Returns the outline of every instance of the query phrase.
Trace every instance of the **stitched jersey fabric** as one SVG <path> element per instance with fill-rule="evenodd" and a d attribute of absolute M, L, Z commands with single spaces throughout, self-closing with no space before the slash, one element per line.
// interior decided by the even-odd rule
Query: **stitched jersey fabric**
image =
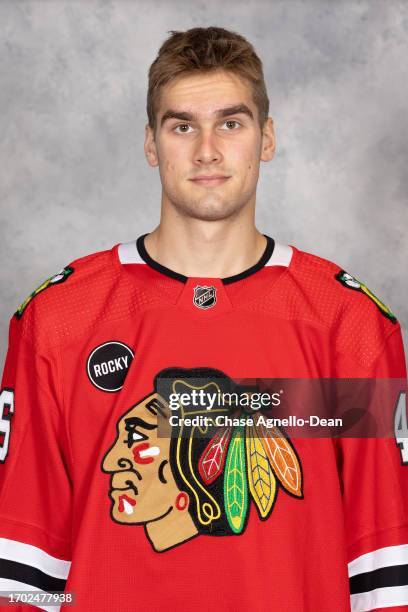
<path fill-rule="evenodd" d="M 407 379 L 400 325 L 394 315 L 364 284 L 336 264 L 269 238 L 260 262 L 240 274 L 223 279 L 187 277 L 150 259 L 142 237 L 75 260 L 40 286 L 23 303 L 10 320 L 9 343 L 0 396 L 0 591 L 63 592 L 75 594 L 74 607 L 61 600 L 57 607 L 38 600 L 18 608 L 88 612 L 151 610 L 216 610 L 222 612 L 334 612 L 408 609 L 408 460 L 405 393 L 401 391 L 398 408 L 400 420 L 395 437 L 292 437 L 281 430 L 239 423 L 214 425 L 206 439 L 197 439 L 198 427 L 170 439 L 158 433 L 158 418 L 169 413 L 170 391 L 230 390 L 236 381 L 270 379 Z"/>

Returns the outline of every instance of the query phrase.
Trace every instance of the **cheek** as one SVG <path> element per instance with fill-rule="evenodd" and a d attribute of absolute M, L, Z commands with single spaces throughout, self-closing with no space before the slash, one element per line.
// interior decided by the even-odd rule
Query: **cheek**
<path fill-rule="evenodd" d="M 172 146 L 166 146 L 166 148 L 160 150 L 159 159 L 160 165 L 162 169 L 165 173 L 170 173 L 176 170 L 178 165 L 182 162 L 184 154 L 180 147 Z"/>
<path fill-rule="evenodd" d="M 160 456 L 160 451 L 159 447 L 151 445 L 147 442 L 143 442 L 135 446 L 132 451 L 133 457 L 136 464 L 149 464 L 154 462 L 156 457 Z"/>
<path fill-rule="evenodd" d="M 239 168 L 248 172 L 252 172 L 257 162 L 256 152 L 253 148 L 249 147 L 243 147 L 241 148 L 237 146 L 234 150 L 231 150 L 230 156 L 226 157 L 226 166 L 230 162 L 233 167 Z"/>

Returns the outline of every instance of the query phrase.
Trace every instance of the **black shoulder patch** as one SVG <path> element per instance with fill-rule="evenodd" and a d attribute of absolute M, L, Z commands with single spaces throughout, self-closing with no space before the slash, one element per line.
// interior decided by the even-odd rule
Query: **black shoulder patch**
<path fill-rule="evenodd" d="M 378 297 L 369 290 L 367 286 L 360 281 L 355 277 L 343 270 L 341 270 L 335 274 L 335 279 L 339 281 L 344 287 L 363 293 L 369 297 L 376 305 L 382 314 L 390 320 L 393 324 L 397 323 L 397 318 L 392 312 L 384 303 L 380 301 Z"/>
<path fill-rule="evenodd" d="M 65 282 L 68 278 L 74 271 L 74 268 L 70 266 L 65 266 L 67 267 L 62 268 L 58 273 L 52 276 L 47 279 L 25 299 L 14 313 L 17 319 L 20 319 L 24 313 L 28 305 L 33 299 L 37 295 L 49 287 L 58 284 Z"/>

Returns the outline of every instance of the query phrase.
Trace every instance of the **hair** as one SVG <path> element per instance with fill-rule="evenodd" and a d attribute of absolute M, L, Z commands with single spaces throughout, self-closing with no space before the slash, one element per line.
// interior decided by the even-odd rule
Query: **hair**
<path fill-rule="evenodd" d="M 215 436 L 222 433 L 227 428 L 210 423 L 202 426 L 178 424 L 171 427 L 169 458 L 173 477 L 180 491 L 187 491 L 190 500 L 189 512 L 199 534 L 218 536 L 234 535 L 234 533 L 240 533 L 245 529 L 249 515 L 249 502 L 245 502 L 246 507 L 244 519 L 239 532 L 233 531 L 225 510 L 227 500 L 225 491 L 226 483 L 224 476 L 218 477 L 211 483 L 204 481 L 200 472 L 199 465 L 204 453 Z M 183 392 L 188 389 L 204 389 L 210 385 L 224 396 L 254 389 L 258 387 L 238 384 L 221 370 L 208 367 L 199 367 L 191 368 L 171 367 L 160 371 L 156 376 L 154 382 L 155 391 L 168 403 L 177 383 L 184 386 Z M 233 404 L 228 406 L 216 402 L 211 409 L 210 417 L 225 416 L 244 416 L 243 412 Z M 204 405 L 192 405 L 187 403 L 181 406 L 180 417 L 208 416 L 209 412 Z"/>
<path fill-rule="evenodd" d="M 214 425 L 210 425 L 204 428 L 192 426 L 176 425 L 171 427 L 170 442 L 170 463 L 174 479 L 180 491 L 187 491 L 190 499 L 189 512 L 199 534 L 220 536 L 233 534 L 226 517 L 224 510 L 223 478 L 219 478 L 209 486 L 202 483 L 199 475 L 198 466 L 199 460 L 210 440 L 221 428 Z M 155 391 L 168 403 L 176 381 L 181 382 L 187 387 L 198 389 L 211 383 L 219 389 L 221 393 L 233 392 L 237 387 L 233 380 L 222 371 L 208 367 L 183 368 L 179 367 L 171 367 L 160 371 L 155 377 L 154 383 Z M 196 416 L 200 414 L 205 416 L 209 414 L 205 407 L 199 406 L 185 405 L 179 416 Z M 211 411 L 211 416 L 215 416 L 225 414 L 225 408 L 220 411 L 216 404 Z"/>
<path fill-rule="evenodd" d="M 161 46 L 157 56 L 150 67 L 148 75 L 147 111 L 149 126 L 156 132 L 157 122 L 156 122 L 161 90 L 168 83 L 180 77 L 222 69 L 244 79 L 251 85 L 253 100 L 258 110 L 259 123 L 262 128 L 268 116 L 269 110 L 269 102 L 264 77 L 262 63 L 251 44 L 241 34 L 218 27 L 210 27 L 206 28 L 196 27 L 183 32 L 179 31 L 169 31 L 170 35 Z"/>

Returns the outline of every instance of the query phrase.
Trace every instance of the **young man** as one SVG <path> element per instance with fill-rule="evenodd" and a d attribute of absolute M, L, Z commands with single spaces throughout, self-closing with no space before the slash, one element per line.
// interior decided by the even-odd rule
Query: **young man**
<path fill-rule="evenodd" d="M 151 233 L 72 262 L 28 297 L 11 319 L 9 348 L 1 391 L 0 486 L 0 590 L 31 592 L 31 604 L 51 610 L 39 597 L 55 590 L 74 594 L 76 611 L 189 610 L 327 612 L 408 609 L 408 460 L 406 444 L 405 365 L 400 326 L 392 312 L 359 281 L 332 262 L 279 243 L 255 228 L 254 216 L 259 164 L 274 157 L 275 137 L 260 60 L 251 45 L 239 34 L 213 27 L 171 33 L 150 69 L 145 150 L 149 165 L 159 168 L 162 185 L 161 222 Z M 352 432 L 366 412 L 347 386 L 349 436 L 309 435 L 255 419 L 263 389 L 276 380 L 273 409 L 260 409 L 256 416 L 291 415 L 297 407 L 306 416 L 317 407 L 307 402 L 308 382 L 326 380 L 381 379 L 396 384 L 398 403 L 391 406 L 392 434 L 364 438 L 365 428 Z M 160 430 L 159 419 L 175 425 L 171 437 Z M 369 387 L 367 406 L 372 410 L 374 391 Z M 257 406 L 240 404 L 245 393 Z M 323 402 L 326 417 L 335 404 Z M 59 604 L 65 611 L 69 603 L 61 595 Z"/>

